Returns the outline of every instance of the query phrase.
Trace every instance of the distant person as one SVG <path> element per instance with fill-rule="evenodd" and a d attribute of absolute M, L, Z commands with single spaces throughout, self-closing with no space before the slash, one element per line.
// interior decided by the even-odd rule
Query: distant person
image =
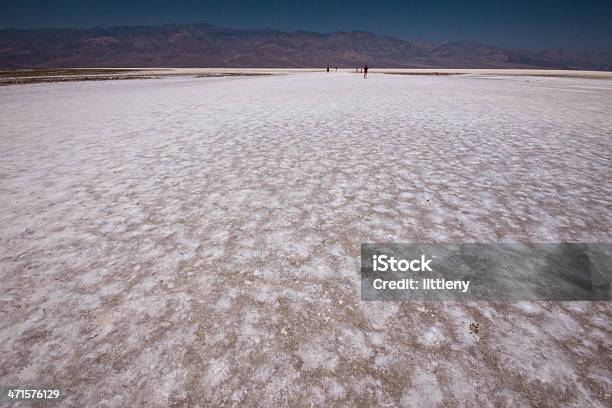
<path fill-rule="evenodd" d="M 330 71 L 329 65 L 326 69 L 327 73 L 331 72 Z"/>
<path fill-rule="evenodd" d="M 368 70 L 369 68 L 367 64 L 363 67 L 364 77 L 366 80 L 367 78 Z"/>
<path fill-rule="evenodd" d="M 338 68 L 339 67 L 335 67 L 335 71 L 337 72 Z"/>

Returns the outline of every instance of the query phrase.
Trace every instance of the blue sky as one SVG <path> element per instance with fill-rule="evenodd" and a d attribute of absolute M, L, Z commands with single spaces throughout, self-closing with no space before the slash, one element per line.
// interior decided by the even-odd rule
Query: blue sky
<path fill-rule="evenodd" d="M 31 0 L 11 1 L 0 0 L 0 28 L 82 27 L 128 25 L 157 25 L 175 23 L 205 22 L 216 25 L 238 28 L 274 28 L 288 31 L 303 30 L 323 32 L 362 30 L 405 39 L 423 39 L 437 42 L 449 40 L 472 40 L 509 47 L 532 48 L 561 48 L 612 51 L 612 1 L 533 1 L 513 0 L 491 1 L 410 1 L 360 0 L 328 1 L 260 0 L 198 1 L 189 0 L 163 1 L 156 0 L 146 1 Z"/>

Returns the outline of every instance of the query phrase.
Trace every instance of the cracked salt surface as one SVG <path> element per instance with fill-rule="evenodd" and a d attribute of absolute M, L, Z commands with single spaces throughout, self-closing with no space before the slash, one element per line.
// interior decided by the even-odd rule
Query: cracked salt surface
<path fill-rule="evenodd" d="M 504 77 L 493 81 L 471 76 L 442 77 L 373 75 L 367 80 L 348 73 L 304 73 L 277 77 L 151 80 L 30 85 L 0 88 L 0 278 L 0 385 L 53 385 L 66 391 L 65 406 L 374 405 L 433 406 L 437 404 L 462 405 L 611 406 L 611 307 L 605 302 L 561 303 L 534 302 L 410 303 L 359 302 L 359 247 L 362 242 L 501 242 L 611 242 L 612 82 L 604 80 Z M 468 332 L 469 323 L 480 323 L 478 339 Z"/>

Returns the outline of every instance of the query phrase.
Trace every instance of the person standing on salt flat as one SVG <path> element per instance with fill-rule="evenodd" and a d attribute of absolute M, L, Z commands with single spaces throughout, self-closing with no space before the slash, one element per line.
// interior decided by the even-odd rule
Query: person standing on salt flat
<path fill-rule="evenodd" d="M 369 68 L 367 64 L 363 67 L 364 77 L 366 79 L 367 79 L 367 75 L 368 71 Z"/>

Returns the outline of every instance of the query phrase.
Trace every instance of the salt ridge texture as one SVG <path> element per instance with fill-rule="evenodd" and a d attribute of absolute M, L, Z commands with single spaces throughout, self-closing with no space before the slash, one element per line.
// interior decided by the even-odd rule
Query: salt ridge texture
<path fill-rule="evenodd" d="M 611 242 L 612 81 L 558 78 L 452 76 L 446 77 L 361 76 L 344 72 L 245 78 L 199 79 L 190 78 L 30 85 L 0 88 L 0 281 L 0 385 L 46 385 L 65 389 L 65 406 L 161 406 L 280 405 L 413 406 L 460 405 L 611 406 L 612 308 L 606 302 L 455 303 L 363 302 L 359 301 L 359 247 L 362 242 Z M 468 324 L 480 322 L 479 336 L 469 334 Z"/>

